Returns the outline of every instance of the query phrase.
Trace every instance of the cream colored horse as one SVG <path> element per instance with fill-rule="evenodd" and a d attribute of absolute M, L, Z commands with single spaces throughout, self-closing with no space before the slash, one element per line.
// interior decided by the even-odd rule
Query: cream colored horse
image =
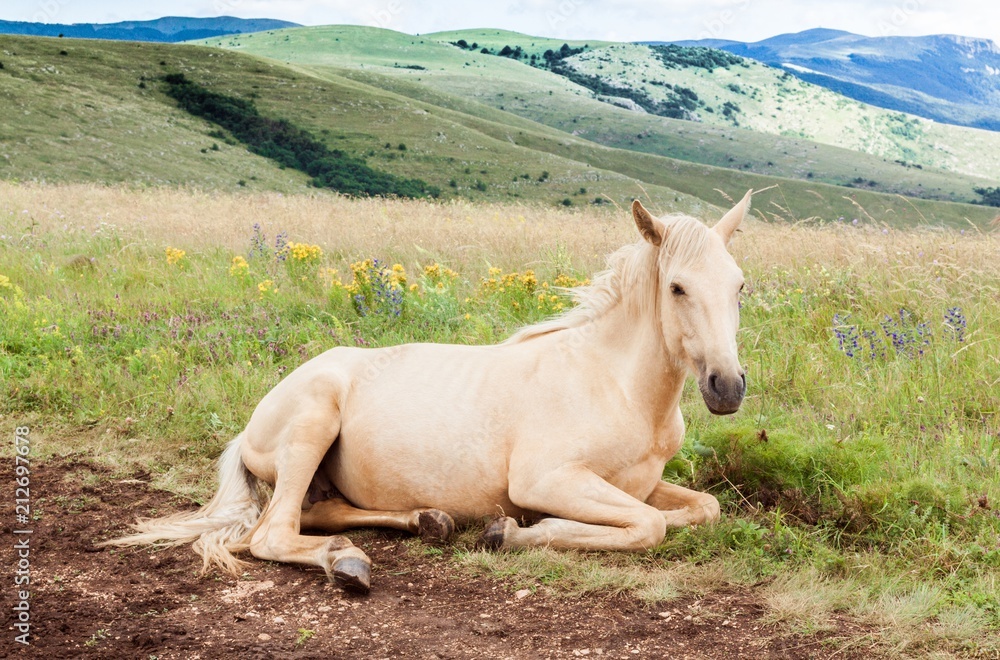
<path fill-rule="evenodd" d="M 738 298 L 744 280 L 726 245 L 750 208 L 750 191 L 712 230 L 687 215 L 654 219 L 637 200 L 631 210 L 643 240 L 620 249 L 609 258 L 610 269 L 578 295 L 579 306 L 560 318 L 526 328 L 496 347 L 414 344 L 382 349 L 334 348 L 296 369 L 261 400 L 244 431 L 231 442 L 220 460 L 220 488 L 210 503 L 198 511 L 137 523 L 137 533 L 110 544 L 193 543 L 205 563 L 236 571 L 241 563 L 231 553 L 247 549 L 258 558 L 320 566 L 344 588 L 366 592 L 370 583 L 370 559 L 344 536 L 302 535 L 303 528 L 336 534 L 351 527 L 382 526 L 410 531 L 432 541 L 446 540 L 459 523 L 500 515 L 488 526 L 482 540 L 493 548 L 542 547 L 642 551 L 660 544 L 667 528 L 716 521 L 721 510 L 715 497 L 662 481 L 663 466 L 680 448 L 685 430 L 679 402 L 687 373 L 695 374 L 707 409 L 716 414 L 735 413 L 743 398 L 746 383 L 737 356 Z M 269 502 L 260 494 L 260 483 L 274 487 Z"/>

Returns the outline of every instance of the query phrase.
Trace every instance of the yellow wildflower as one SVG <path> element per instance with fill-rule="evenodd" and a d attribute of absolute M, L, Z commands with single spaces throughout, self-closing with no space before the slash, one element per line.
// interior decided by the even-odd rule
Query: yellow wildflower
<path fill-rule="evenodd" d="M 570 288 L 589 285 L 589 279 L 580 280 L 574 277 L 560 273 L 554 280 L 554 285 L 565 288 Z"/>
<path fill-rule="evenodd" d="M 268 293 L 276 290 L 274 287 L 274 281 L 268 279 L 258 283 L 257 287 L 259 291 L 262 296 Z"/>
<path fill-rule="evenodd" d="M 392 271 L 390 275 L 390 282 L 394 285 L 405 286 L 407 282 L 407 277 L 405 269 L 401 264 L 397 263 L 392 266 Z"/>
<path fill-rule="evenodd" d="M 13 288 L 11 281 L 8 277 L 4 275 L 0 275 L 0 288 Z"/>
<path fill-rule="evenodd" d="M 236 277 L 241 276 L 247 273 L 249 269 L 249 265 L 245 258 L 241 256 L 234 256 L 229 269 L 230 276 Z"/>
<path fill-rule="evenodd" d="M 180 264 L 186 255 L 185 251 L 171 247 L 167 247 L 165 250 L 167 262 L 170 265 Z"/>
<path fill-rule="evenodd" d="M 315 263 L 319 261 L 322 256 L 322 249 L 317 245 L 313 245 L 302 243 L 289 242 L 281 251 L 290 256 L 293 261 L 305 263 Z"/>

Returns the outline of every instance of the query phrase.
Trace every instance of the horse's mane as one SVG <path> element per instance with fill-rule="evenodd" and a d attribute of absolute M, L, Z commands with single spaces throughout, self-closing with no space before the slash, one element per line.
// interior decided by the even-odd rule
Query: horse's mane
<path fill-rule="evenodd" d="M 584 325 L 602 316 L 621 302 L 628 305 L 636 319 L 654 312 L 657 306 L 658 276 L 661 270 L 670 281 L 677 270 L 702 258 L 709 229 L 695 218 L 681 214 L 671 214 L 660 219 L 666 230 L 666 240 L 659 248 L 643 240 L 624 246 L 607 257 L 607 269 L 596 275 L 591 285 L 571 289 L 576 306 L 558 317 L 522 328 L 503 343 L 508 344 L 521 343 L 540 336 Z"/>

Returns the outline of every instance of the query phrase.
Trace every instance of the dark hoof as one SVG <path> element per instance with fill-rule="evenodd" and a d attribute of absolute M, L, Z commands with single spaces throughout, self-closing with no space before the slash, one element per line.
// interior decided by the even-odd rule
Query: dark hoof
<path fill-rule="evenodd" d="M 490 522 L 478 540 L 477 547 L 489 550 L 497 550 L 502 548 L 504 543 L 506 527 L 511 518 L 500 516 Z"/>
<path fill-rule="evenodd" d="M 359 594 L 368 594 L 370 587 L 370 578 L 371 570 L 370 563 L 357 557 L 346 557 L 336 561 L 333 566 L 333 578 L 337 585 L 346 591 Z"/>
<path fill-rule="evenodd" d="M 423 542 L 432 544 L 439 543 L 444 543 L 448 541 L 455 530 L 455 525 L 451 516 L 443 511 L 435 509 L 430 509 L 419 514 L 418 524 L 419 528 L 418 532 L 420 537 Z"/>

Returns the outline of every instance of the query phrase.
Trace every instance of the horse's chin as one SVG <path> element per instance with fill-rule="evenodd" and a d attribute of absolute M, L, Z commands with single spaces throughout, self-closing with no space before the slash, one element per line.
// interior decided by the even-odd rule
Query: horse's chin
<path fill-rule="evenodd" d="M 740 408 L 740 404 L 738 403 L 733 407 L 723 408 L 712 406 L 714 405 L 705 399 L 705 404 L 710 413 L 719 416 L 731 415 L 737 412 Z"/>

